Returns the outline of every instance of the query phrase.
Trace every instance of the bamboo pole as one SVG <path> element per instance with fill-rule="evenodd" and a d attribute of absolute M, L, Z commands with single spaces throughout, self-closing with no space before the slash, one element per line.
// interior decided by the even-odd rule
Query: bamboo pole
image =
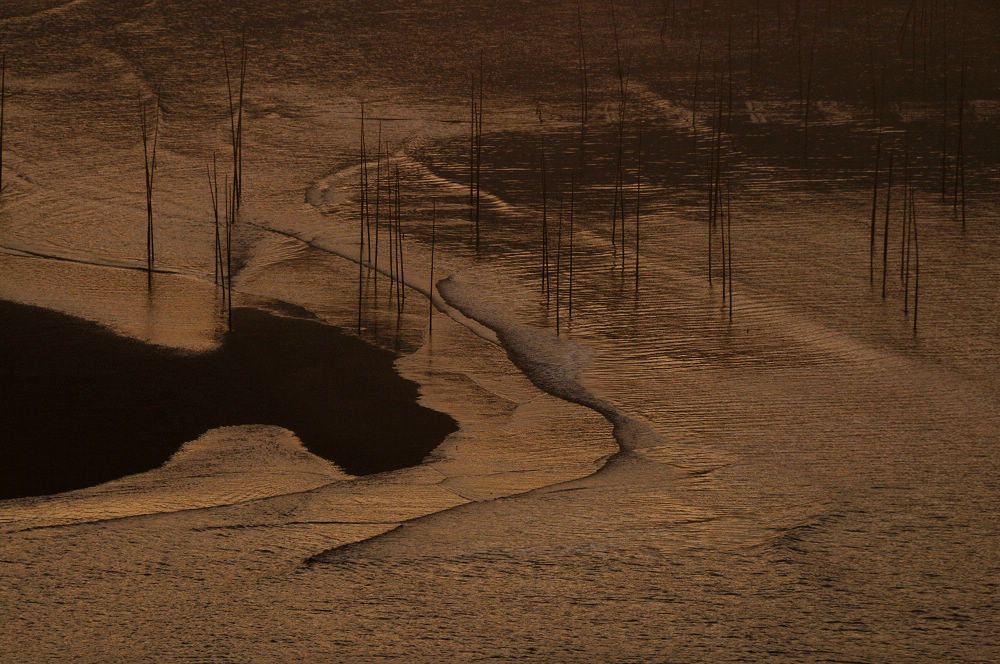
<path fill-rule="evenodd" d="M 3 185 L 3 147 L 4 125 L 5 95 L 5 82 L 6 60 L 6 53 L 0 54 L 0 197 L 2 197 Z"/>
<path fill-rule="evenodd" d="M 959 202 L 961 202 L 961 226 L 964 233 L 966 224 L 965 211 L 965 161 L 964 138 L 964 116 L 966 93 L 966 83 L 967 59 L 963 57 L 960 76 L 960 92 L 958 108 L 958 143 L 956 159 L 954 196 L 953 209 L 957 217 Z"/>
<path fill-rule="evenodd" d="M 712 119 L 710 142 L 708 185 L 708 213 L 707 226 L 708 248 L 708 282 L 711 287 L 713 278 L 712 271 L 713 259 L 712 252 L 713 232 L 715 216 L 715 193 L 714 189 L 715 177 L 715 166 L 716 162 L 715 157 L 716 144 L 715 139 L 716 134 L 715 115 L 713 112 Z"/>
<path fill-rule="evenodd" d="M 580 74 L 580 89 L 581 97 L 579 145 L 578 150 L 578 168 L 581 179 L 584 175 L 587 124 L 589 117 L 589 96 L 588 65 L 586 55 L 582 17 L 582 0 L 577 1 L 577 12 L 579 39 L 579 60 L 578 67 Z"/>
<path fill-rule="evenodd" d="M 381 133 L 382 123 L 380 119 L 378 124 L 377 147 L 376 178 L 375 186 L 376 192 L 375 218 L 374 229 L 375 229 L 374 250 L 373 292 L 376 303 L 378 297 L 377 280 L 378 282 L 379 235 L 380 231 L 379 227 L 381 180 Z"/>
<path fill-rule="evenodd" d="M 948 149 L 948 77 L 948 17 L 945 9 L 945 14 L 942 27 L 942 55 L 941 59 L 942 69 L 942 142 L 941 165 L 941 204 L 946 202 L 946 188 Z"/>
<path fill-rule="evenodd" d="M 804 165 L 808 168 L 809 128 L 809 117 L 811 102 L 811 93 L 813 72 L 816 46 L 816 35 L 817 29 L 814 24 L 811 39 L 809 61 L 805 90 L 803 116 L 804 131 L 803 154 Z"/>
<path fill-rule="evenodd" d="M 948 129 L 948 95 L 947 70 L 944 73 L 942 106 L 942 139 L 941 162 L 941 202 L 944 203 L 946 195 L 946 179 L 948 155 L 947 149 Z"/>
<path fill-rule="evenodd" d="M 722 286 L 722 298 L 724 306 L 727 300 L 727 285 L 728 281 L 727 262 L 728 251 L 727 250 L 727 236 L 726 229 L 728 205 L 728 178 L 727 180 L 726 203 L 727 207 L 726 211 L 722 210 L 721 201 L 721 190 L 718 194 L 720 198 L 718 208 L 719 206 L 720 247 L 722 256 L 721 255 L 722 277 L 723 281 Z"/>
<path fill-rule="evenodd" d="M 639 290 L 640 268 L 640 215 L 641 193 L 641 175 L 642 153 L 642 114 L 640 111 L 638 119 L 637 144 L 636 149 L 637 160 L 636 177 L 635 236 L 635 292 L 637 295 Z"/>
<path fill-rule="evenodd" d="M 613 263 L 617 258 L 617 228 L 619 211 L 622 211 L 622 221 L 624 225 L 624 207 L 622 197 L 622 185 L 623 177 L 622 173 L 624 129 L 624 122 L 626 110 L 627 75 L 623 66 L 621 49 L 614 0 L 610 0 L 609 4 L 611 16 L 614 40 L 616 60 L 616 74 L 618 82 L 618 132 L 617 155 L 615 177 L 615 191 L 613 200 L 612 235 Z M 624 246 L 622 246 L 622 259 L 624 268 Z M 621 232 L 624 244 L 624 227 Z"/>
<path fill-rule="evenodd" d="M 910 197 L 912 193 L 910 170 L 909 135 L 908 129 L 904 133 L 904 163 L 903 186 L 903 204 L 900 243 L 900 281 L 904 281 L 904 261 L 907 237 L 907 233 L 908 217 L 910 209 Z"/>
<path fill-rule="evenodd" d="M 800 20 L 800 0 L 796 0 L 792 32 L 793 45 L 796 51 L 796 66 L 798 91 L 799 111 L 800 116 L 802 116 L 804 95 L 804 79 L 802 47 L 802 40 Z"/>
<path fill-rule="evenodd" d="M 401 220 L 400 187 L 399 169 L 397 164 L 395 169 L 396 183 L 396 187 L 395 191 L 396 197 L 397 253 L 399 282 L 397 289 L 397 294 L 399 301 L 399 308 L 401 314 L 405 297 L 405 271 L 403 235 Z"/>
<path fill-rule="evenodd" d="M 480 55 L 479 100 L 476 123 L 477 127 L 476 154 L 476 201 L 475 214 L 476 232 L 475 249 L 478 256 L 480 248 L 480 231 L 481 165 L 482 143 L 484 71 L 484 57 L 482 49 Z"/>
<path fill-rule="evenodd" d="M 570 323 L 572 322 L 573 300 L 574 253 L 574 207 L 575 185 L 575 176 L 571 176 L 570 200 L 569 221 L 569 282 L 568 305 L 568 316 Z"/>
<path fill-rule="evenodd" d="M 728 29 L 727 52 L 727 81 L 728 91 L 727 118 L 726 127 L 728 132 L 731 126 L 733 103 L 733 14 L 732 3 L 728 4 Z"/>
<path fill-rule="evenodd" d="M 909 288 L 910 267 L 911 253 L 912 212 L 915 208 L 911 191 L 909 198 L 911 213 L 907 218 L 907 222 L 904 231 L 907 237 L 905 257 L 904 301 L 904 316 L 908 316 Z"/>
<path fill-rule="evenodd" d="M 393 235 L 396 283 L 396 293 L 397 315 L 402 311 L 402 301 L 403 279 L 401 267 L 400 243 L 400 183 L 398 169 L 398 164 L 394 169 L 395 182 L 393 192 L 393 219 L 394 233 Z"/>
<path fill-rule="evenodd" d="M 714 207 L 715 215 L 719 222 L 722 276 L 723 282 L 722 292 L 723 302 L 726 302 L 726 288 L 727 280 L 725 218 L 725 214 L 722 207 L 721 176 L 721 146 L 723 97 L 722 84 L 722 77 L 720 73 L 718 92 L 718 110 L 716 130 L 717 143 L 716 156 L 715 179 L 714 187 L 715 197 Z M 713 217 L 713 226 L 716 221 Z"/>
<path fill-rule="evenodd" d="M 762 66 L 761 60 L 762 52 L 761 23 L 761 19 L 760 0 L 755 0 L 754 5 L 754 59 L 752 59 L 752 66 L 755 59 L 756 65 L 756 72 L 758 76 Z M 756 77 L 754 80 L 758 80 Z"/>
<path fill-rule="evenodd" d="M 364 201 L 364 231 L 367 237 L 366 243 L 368 265 L 370 270 L 372 264 L 372 248 L 371 225 L 371 208 L 369 178 L 369 159 L 367 156 L 367 145 L 364 127 L 364 119 L 362 116 L 362 149 L 361 147 L 362 159 L 363 183 L 362 190 Z"/>
<path fill-rule="evenodd" d="M 432 334 L 433 311 L 434 281 L 435 238 L 436 224 L 436 200 L 432 200 L 431 248 L 430 271 L 428 293 L 428 337 Z"/>
<path fill-rule="evenodd" d="M 729 309 L 729 321 L 732 322 L 733 312 L 732 283 L 732 256 L 731 223 L 732 219 L 731 210 L 731 191 L 730 182 L 727 178 L 726 189 L 726 209 L 727 245 L 728 279 L 729 295 L 728 299 Z"/>
<path fill-rule="evenodd" d="M 917 227 L 917 221 L 915 215 L 911 219 L 913 234 L 913 241 L 915 265 L 914 299 L 913 312 L 913 329 L 915 335 L 917 331 L 918 308 L 919 296 L 919 280 L 920 270 L 919 245 Z"/>
<path fill-rule="evenodd" d="M 560 295 L 561 273 L 561 257 L 562 235 L 563 207 L 563 201 L 560 194 L 559 205 L 559 213 L 557 229 L 557 245 L 556 268 L 556 319 L 557 337 L 560 333 L 560 323 L 561 299 Z"/>
<path fill-rule="evenodd" d="M 475 91 L 476 79 L 474 71 L 470 77 L 470 138 L 469 161 L 469 206 L 470 222 L 475 223 L 475 172 L 476 150 L 476 104 Z"/>
<path fill-rule="evenodd" d="M 159 91 L 157 90 L 154 100 L 154 106 L 155 116 L 153 126 L 153 139 L 151 160 L 149 174 L 149 185 L 148 189 L 149 195 L 148 203 L 149 225 L 149 249 L 151 264 L 155 259 L 155 236 L 153 223 L 152 198 L 157 160 L 158 136 L 159 114 Z"/>
<path fill-rule="evenodd" d="M 363 283 L 365 241 L 365 208 L 367 183 L 365 177 L 365 156 L 364 133 L 364 105 L 362 101 L 361 108 L 361 122 L 359 180 L 360 205 L 359 228 L 358 293 L 357 316 L 357 333 L 361 335 L 362 321 Z"/>
<path fill-rule="evenodd" d="M 220 274 L 223 279 L 223 289 L 225 288 L 225 284 L 222 259 L 222 244 L 219 223 L 219 206 L 216 161 L 216 156 L 213 152 L 213 158 L 211 171 L 206 163 L 206 173 L 212 205 L 214 217 L 215 243 L 214 252 L 214 283 L 218 285 L 220 281 Z"/>
<path fill-rule="evenodd" d="M 702 32 L 699 38 L 699 45 L 696 66 L 696 71 L 692 101 L 692 115 L 691 124 L 693 134 L 697 131 L 696 121 L 697 115 L 697 111 L 698 93 L 699 89 L 702 63 L 703 43 L 704 36 Z"/>
<path fill-rule="evenodd" d="M 892 187 L 893 159 L 894 153 L 890 148 L 889 155 L 888 184 L 885 213 L 885 219 L 883 237 L 883 259 L 882 282 L 882 299 L 884 300 L 886 296 L 887 249 L 888 243 L 889 220 L 890 216 Z"/>
<path fill-rule="evenodd" d="M 866 29 L 869 54 L 869 71 L 871 79 L 872 105 L 872 114 L 873 121 L 880 125 L 879 101 L 878 94 L 879 90 L 878 81 L 875 65 L 875 46 L 871 18 L 872 10 L 869 4 L 866 10 Z"/>
<path fill-rule="evenodd" d="M 239 144 L 237 130 L 236 109 L 234 105 L 232 85 L 228 55 L 224 39 L 221 39 L 227 87 L 227 98 L 230 117 L 233 169 L 234 191 L 236 187 L 235 183 L 238 179 L 239 165 Z"/>
<path fill-rule="evenodd" d="M 870 236 L 870 288 L 874 284 L 874 268 L 875 232 L 878 192 L 881 145 L 882 130 L 880 125 L 877 130 L 876 154 L 873 186 L 871 215 Z"/>
<path fill-rule="evenodd" d="M 388 231 L 390 274 L 389 273 L 390 281 L 389 295 L 390 301 L 393 299 L 396 286 L 396 264 L 395 217 L 392 181 L 392 175 L 390 166 L 389 149 L 387 144 L 386 155 L 387 153 L 386 176 L 386 180 L 388 216 Z"/>
<path fill-rule="evenodd" d="M 716 216 L 719 220 L 721 248 L 722 252 L 723 298 L 725 301 L 726 267 L 726 261 L 724 227 L 724 217 L 722 207 L 721 176 L 721 159 L 722 113 L 723 105 L 722 101 L 721 78 L 720 82 L 718 104 L 717 126 L 716 133 L 717 139 L 716 160 L 714 192 L 715 190 L 715 199 L 714 208 Z"/>
<path fill-rule="evenodd" d="M 241 208 L 242 192 L 242 151 L 244 92 L 245 87 L 247 56 L 245 28 L 241 38 L 241 51 L 240 82 L 239 86 L 236 143 L 235 149 L 237 157 L 236 161 L 237 169 L 234 176 L 235 210 L 237 215 L 233 217 L 235 221 Z"/>
<path fill-rule="evenodd" d="M 542 215 L 541 238 L 542 267 L 541 280 L 542 290 L 546 297 L 546 304 L 548 307 L 549 301 L 550 280 L 549 276 L 548 237 L 547 212 L 547 167 L 546 163 L 544 146 L 543 144 L 541 155 L 542 197 Z"/>
<path fill-rule="evenodd" d="M 589 104 L 588 67 L 586 56 L 582 17 L 582 0 L 578 0 L 577 7 L 577 11 L 579 38 L 579 66 L 581 74 L 581 127 L 584 128 L 588 120 Z"/>
<path fill-rule="evenodd" d="M 143 145 L 147 219 L 147 288 L 152 289 L 152 276 L 155 259 L 155 249 L 152 198 L 158 137 L 158 123 L 159 119 L 158 106 L 158 95 L 155 102 L 156 120 L 153 131 L 152 150 L 149 149 L 149 135 L 146 108 L 145 102 L 139 93 L 138 100 L 140 117 L 141 133 Z"/>
<path fill-rule="evenodd" d="M 232 260 L 231 256 L 232 252 L 233 205 L 233 196 L 230 190 L 228 174 L 224 179 L 225 192 L 226 214 L 225 224 L 226 228 L 226 251 L 227 271 L 226 286 L 228 291 L 227 304 L 227 327 L 230 332 L 232 328 Z"/>

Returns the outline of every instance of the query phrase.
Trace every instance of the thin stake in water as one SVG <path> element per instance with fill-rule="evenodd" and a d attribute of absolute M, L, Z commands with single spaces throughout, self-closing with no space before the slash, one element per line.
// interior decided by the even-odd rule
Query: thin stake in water
<path fill-rule="evenodd" d="M 402 313 L 405 300 L 405 292 L 403 288 L 405 281 L 405 277 L 403 251 L 403 234 L 401 222 L 400 179 L 398 165 L 395 168 L 395 177 L 396 181 L 395 194 L 396 232 L 396 240 L 397 244 L 396 249 L 398 283 L 397 288 L 397 307 L 398 315 Z"/>
<path fill-rule="evenodd" d="M 378 250 L 379 242 L 379 226 L 380 204 L 381 178 L 381 127 L 382 123 L 379 119 L 378 129 L 377 146 L 376 177 L 375 182 L 376 195 L 374 231 L 375 229 L 374 248 L 374 254 L 373 291 L 375 300 L 377 303 L 378 292 L 377 288 L 378 272 L 378 262 L 379 254 Z"/>
<path fill-rule="evenodd" d="M 908 128 L 904 133 L 904 162 L 902 214 L 900 244 L 900 278 L 901 284 L 904 280 L 904 265 L 907 237 L 908 216 L 911 208 L 910 199 L 913 193 L 910 174 L 909 133 Z"/>
<path fill-rule="evenodd" d="M 546 295 L 546 304 L 549 305 L 549 292 L 550 288 L 549 267 L 548 247 L 549 243 L 548 238 L 547 213 L 547 170 L 544 146 L 543 144 L 541 155 L 542 202 L 541 239 L 542 267 L 541 276 L 541 285 L 543 293 Z"/>
<path fill-rule="evenodd" d="M 225 225 L 226 229 L 226 262 L 227 266 L 225 283 L 228 291 L 227 304 L 227 326 L 228 330 L 232 331 L 232 233 L 234 214 L 234 194 L 231 190 L 228 176 L 227 174 L 224 178 L 225 193 L 226 213 Z"/>
<path fill-rule="evenodd" d="M 887 251 L 890 213 L 891 207 L 892 179 L 893 171 L 893 160 L 894 152 L 890 148 L 889 153 L 888 182 L 883 237 L 883 259 L 882 282 L 882 299 L 884 300 L 886 296 Z"/>
<path fill-rule="evenodd" d="M 638 294 L 639 288 L 640 260 L 640 214 L 641 192 L 641 173 L 642 151 L 642 115 L 640 111 L 638 121 L 637 141 L 636 152 L 637 157 L 636 180 L 636 199 L 635 222 L 635 293 Z"/>
<path fill-rule="evenodd" d="M 357 333 L 361 335 L 362 321 L 363 284 L 366 208 L 367 191 L 366 170 L 365 165 L 366 161 L 364 135 L 364 106 L 362 102 L 361 107 L 360 167 L 359 172 L 360 206 L 359 229 L 359 257 L 357 323 Z M 370 260 L 370 247 L 369 249 L 369 262 Z"/>
<path fill-rule="evenodd" d="M 476 150 L 476 123 L 477 113 L 475 91 L 476 81 L 475 72 L 470 75 L 470 118 L 469 122 L 470 134 L 469 161 L 469 206 L 470 222 L 475 222 L 475 172 Z"/>
<path fill-rule="evenodd" d="M 152 286 L 152 276 L 155 257 L 154 229 L 153 218 L 152 197 L 154 177 L 156 164 L 156 154 L 158 138 L 159 104 L 158 93 L 155 99 L 156 116 L 153 130 L 152 147 L 151 151 L 148 145 L 149 139 L 146 105 L 140 94 L 138 98 L 144 155 L 145 182 L 147 217 L 147 286 L 150 290 Z"/>
<path fill-rule="evenodd" d="M 913 329 L 915 335 L 917 331 L 918 306 L 919 296 L 919 279 L 920 271 L 919 248 L 916 217 L 914 214 L 911 218 L 913 237 L 913 242 L 915 265 L 914 300 L 913 309 Z"/>
<path fill-rule="evenodd" d="M 811 93 L 816 45 L 816 27 L 814 26 L 811 39 L 809 62 L 806 81 L 805 90 L 803 114 L 803 157 L 804 165 L 808 168 L 809 117 L 811 102 Z"/>
<path fill-rule="evenodd" d="M 5 92 L 5 79 L 6 57 L 5 53 L 0 56 L 0 195 L 2 195 L 3 183 L 3 146 L 4 124 Z"/>
<path fill-rule="evenodd" d="M 910 213 L 906 218 L 904 232 L 906 236 L 905 267 L 904 292 L 904 316 L 908 316 L 909 288 L 910 266 L 911 256 L 912 234 L 912 226 L 913 210 L 916 208 L 913 200 L 913 192 L 911 191 L 909 197 Z"/>
<path fill-rule="evenodd" d="M 435 237 L 436 225 L 436 200 L 432 200 L 431 248 L 430 271 L 428 293 L 428 335 L 430 336 L 432 332 L 433 312 L 434 282 Z"/>
<path fill-rule="evenodd" d="M 569 217 L 569 257 L 568 255 L 569 264 L 568 320 L 572 322 L 573 300 L 573 279 L 574 233 L 574 206 L 575 184 L 575 176 L 571 176 L 570 200 Z"/>
<path fill-rule="evenodd" d="M 210 191 L 214 216 L 215 234 L 214 270 L 215 274 L 215 283 L 219 284 L 222 278 L 223 293 L 225 293 L 225 276 L 223 267 L 222 248 L 222 243 L 220 231 L 218 187 L 216 161 L 216 156 L 213 152 L 213 159 L 211 171 L 206 163 L 206 174 Z"/>
<path fill-rule="evenodd" d="M 960 80 L 960 92 L 958 106 L 958 142 L 956 158 L 953 209 L 955 217 L 959 216 L 959 201 L 961 201 L 961 217 L 962 231 L 965 232 L 965 162 L 964 139 L 964 119 L 966 84 L 967 58 L 963 58 L 961 67 Z"/>
<path fill-rule="evenodd" d="M 483 116 L 484 60 L 483 50 L 480 54 L 479 99 L 476 121 L 476 158 L 475 181 L 475 216 L 476 232 L 475 249 L 478 256 L 480 246 L 480 223 L 481 191 L 481 168 L 482 146 Z"/>
<path fill-rule="evenodd" d="M 942 27 L 942 54 L 941 58 L 942 70 L 942 138 L 941 161 L 941 204 L 946 202 L 946 189 L 948 154 L 948 28 L 948 21 L 946 15 Z"/>
<path fill-rule="evenodd" d="M 612 246 L 614 260 L 617 260 L 618 239 L 617 239 L 619 212 L 621 216 L 621 267 L 624 272 L 625 256 L 625 223 L 626 215 L 625 211 L 623 166 L 624 154 L 624 127 L 627 109 L 628 90 L 630 78 L 631 49 L 627 50 L 624 64 L 623 62 L 614 3 L 612 0 L 610 6 L 616 57 L 616 73 L 618 81 L 618 144 L 616 168 L 616 181 L 613 207 L 612 230 Z"/>
<path fill-rule="evenodd" d="M 875 165 L 873 183 L 870 234 L 870 287 L 874 285 L 874 273 L 875 231 L 878 196 L 879 176 L 882 130 L 879 124 L 877 131 Z"/>
<path fill-rule="evenodd" d="M 559 205 L 559 213 L 557 229 L 557 245 L 556 268 L 556 320 L 557 336 L 560 332 L 560 288 L 561 266 L 562 227 L 563 215 L 563 202 L 560 196 Z"/>
<path fill-rule="evenodd" d="M 247 53 L 244 33 L 241 50 L 239 87 L 235 104 L 227 50 L 223 39 L 221 43 L 223 54 L 227 86 L 227 97 L 230 117 L 231 131 L 231 140 L 233 156 L 233 198 L 232 205 L 234 213 L 239 211 L 241 198 L 242 166 L 242 121 L 245 77 L 246 71 Z M 232 223 L 236 223 L 236 214 L 233 215 Z"/>
<path fill-rule="evenodd" d="M 390 290 L 389 294 L 390 302 L 393 298 L 396 286 L 396 265 L 395 216 L 392 183 L 392 174 L 390 168 L 390 162 L 388 158 L 389 149 L 387 145 L 387 160 L 386 179 L 388 218 L 389 263 L 390 263 Z"/>
<path fill-rule="evenodd" d="M 733 276 L 732 265 L 732 251 L 731 228 L 732 217 L 731 212 L 731 205 L 730 184 L 727 178 L 727 239 L 728 255 L 727 259 L 728 265 L 728 275 L 729 295 L 728 299 L 729 307 L 729 320 L 732 321 L 733 313 L 732 280 Z"/>

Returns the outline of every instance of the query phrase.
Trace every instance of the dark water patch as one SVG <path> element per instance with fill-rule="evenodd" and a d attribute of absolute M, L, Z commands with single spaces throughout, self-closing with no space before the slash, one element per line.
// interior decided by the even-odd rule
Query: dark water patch
<path fill-rule="evenodd" d="M 39 308 L 0 301 L 0 499 L 55 493 L 92 485 L 159 466 L 182 445 L 214 427 L 243 424 L 274 424 L 293 430 L 311 452 L 333 461 L 352 474 L 368 474 L 416 465 L 457 426 L 452 417 L 417 405 L 417 386 L 393 372 L 394 355 L 320 323 L 279 317 L 250 308 L 233 311 L 233 329 L 217 350 L 203 354 L 187 354 L 119 337 L 95 324 Z"/>

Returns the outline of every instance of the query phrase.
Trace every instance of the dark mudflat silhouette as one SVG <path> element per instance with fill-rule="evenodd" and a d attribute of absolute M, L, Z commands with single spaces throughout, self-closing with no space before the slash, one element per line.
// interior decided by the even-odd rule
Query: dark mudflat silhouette
<path fill-rule="evenodd" d="M 417 405 L 417 385 L 398 376 L 391 367 L 395 356 L 317 322 L 280 317 L 252 309 L 234 309 L 233 329 L 216 351 L 202 354 L 182 353 L 120 337 L 94 323 L 30 306 L 0 302 L 0 498 L 48 494 L 84 487 L 157 467 L 182 445 L 214 427 L 241 424 L 269 424 L 290 428 L 314 454 L 330 459 L 352 474 L 367 474 L 416 465 L 457 426 L 452 417 Z"/>

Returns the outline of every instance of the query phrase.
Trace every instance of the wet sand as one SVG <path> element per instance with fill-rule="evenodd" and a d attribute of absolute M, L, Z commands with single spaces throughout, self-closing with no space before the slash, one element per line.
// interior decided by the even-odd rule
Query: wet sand
<path fill-rule="evenodd" d="M 216 351 L 199 354 L 183 353 L 120 337 L 94 323 L 29 306 L 0 301 L 0 427 L 4 442 L 0 449 L 0 499 L 49 494 L 85 487 L 159 466 L 182 445 L 214 427 L 239 424 L 271 424 L 291 429 L 311 452 L 335 462 L 350 474 L 363 475 L 415 465 L 457 427 L 452 417 L 417 405 L 417 385 L 398 376 L 393 369 L 394 354 L 374 347 L 320 323 L 271 315 L 254 309 L 235 309 L 232 329 Z"/>

